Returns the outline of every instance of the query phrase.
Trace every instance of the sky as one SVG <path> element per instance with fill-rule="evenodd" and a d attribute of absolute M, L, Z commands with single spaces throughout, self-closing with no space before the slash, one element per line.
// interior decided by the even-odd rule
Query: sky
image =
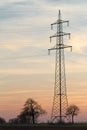
<path fill-rule="evenodd" d="M 87 0 L 29 0 L 1 0 L 0 3 L 0 116 L 8 120 L 15 117 L 19 114 L 22 109 L 25 102 L 28 98 L 32 98 L 36 100 L 48 113 L 44 118 L 49 121 L 52 108 L 54 84 L 55 57 L 55 53 L 53 52 L 48 56 L 48 48 L 55 46 L 55 40 L 53 40 L 51 44 L 49 39 L 50 35 L 55 34 L 56 30 L 51 30 L 49 25 L 57 20 L 59 8 L 61 11 L 62 19 L 70 21 L 70 26 L 67 28 L 64 24 L 64 32 L 71 32 L 71 39 L 65 38 L 64 43 L 73 47 L 71 52 L 68 48 L 65 52 L 66 80 L 67 78 L 67 91 L 68 101 L 69 105 L 76 104 L 80 108 L 80 112 L 76 119 L 77 122 L 87 121 L 87 49 L 87 35 L 86 37 L 87 31 Z"/>

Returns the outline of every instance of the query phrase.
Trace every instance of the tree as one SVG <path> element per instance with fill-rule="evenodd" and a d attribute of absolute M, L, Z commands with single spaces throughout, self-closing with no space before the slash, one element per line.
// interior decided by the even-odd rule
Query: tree
<path fill-rule="evenodd" d="M 74 123 L 74 116 L 77 116 L 79 113 L 79 109 L 76 105 L 72 105 L 68 107 L 66 111 L 66 115 L 69 116 L 71 116 L 72 123 Z"/>
<path fill-rule="evenodd" d="M 0 117 L 0 124 L 5 124 L 6 122 L 4 118 Z"/>
<path fill-rule="evenodd" d="M 37 118 L 41 115 L 46 113 L 46 111 L 42 109 L 42 108 L 37 102 L 30 98 L 25 102 L 24 107 L 22 111 L 18 117 L 20 122 L 23 123 L 33 123 L 34 124 L 37 120 Z"/>

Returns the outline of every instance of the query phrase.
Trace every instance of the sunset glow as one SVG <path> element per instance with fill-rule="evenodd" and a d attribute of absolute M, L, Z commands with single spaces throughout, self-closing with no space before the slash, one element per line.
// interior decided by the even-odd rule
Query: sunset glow
<path fill-rule="evenodd" d="M 15 117 L 19 114 L 22 109 L 25 102 L 28 98 L 32 98 L 38 102 L 48 113 L 45 117 L 46 120 L 49 120 L 50 118 L 52 107 L 54 90 L 55 56 L 55 52 L 52 52 L 51 55 L 48 55 L 48 48 L 54 45 L 55 41 L 54 39 L 51 44 L 49 38 L 51 34 L 55 33 L 55 29 L 52 31 L 50 31 L 50 24 L 57 20 L 58 11 L 60 8 L 62 15 L 63 19 L 70 21 L 70 25 L 68 29 L 64 26 L 64 28 L 67 32 L 71 32 L 71 38 L 69 41 L 66 37 L 64 41 L 66 45 L 71 45 L 73 48 L 71 53 L 69 49 L 66 49 L 65 53 L 66 75 L 67 83 L 67 87 L 68 103 L 77 105 L 80 109 L 80 112 L 76 119 L 77 122 L 87 121 L 87 63 L 87 35 L 86 37 L 87 31 L 87 0 L 29 0 L 2 0 L 0 3 L 0 117 L 4 117 L 7 121 L 8 120 Z"/>

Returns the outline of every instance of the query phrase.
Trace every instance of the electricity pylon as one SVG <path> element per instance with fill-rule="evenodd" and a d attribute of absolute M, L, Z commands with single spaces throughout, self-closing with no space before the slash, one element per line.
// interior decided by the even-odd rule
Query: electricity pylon
<path fill-rule="evenodd" d="M 57 25 L 57 31 L 55 35 L 51 36 L 50 37 L 50 42 L 52 37 L 53 38 L 56 37 L 56 43 L 55 47 L 51 48 L 52 49 L 48 49 L 49 53 L 50 53 L 51 50 L 56 50 L 55 69 L 55 79 L 54 94 L 53 105 L 52 110 L 51 121 L 54 122 L 58 122 L 62 123 L 63 122 L 65 117 L 66 117 L 66 111 L 68 104 L 67 96 L 66 85 L 65 67 L 64 53 L 64 49 L 67 48 L 71 48 L 72 50 L 72 46 L 68 46 L 63 43 L 63 37 L 66 35 L 68 35 L 70 39 L 70 33 L 67 33 L 63 32 L 63 23 L 67 23 L 67 26 L 69 26 L 69 21 L 63 21 L 61 18 L 61 13 L 59 9 L 58 20 L 52 24 L 51 25 L 51 29 L 53 29 L 53 25 Z"/>

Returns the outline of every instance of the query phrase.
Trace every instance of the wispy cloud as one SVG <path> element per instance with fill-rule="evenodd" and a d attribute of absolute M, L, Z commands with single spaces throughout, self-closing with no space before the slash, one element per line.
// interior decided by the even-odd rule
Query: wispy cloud
<path fill-rule="evenodd" d="M 52 3 L 57 4 L 57 3 L 60 4 L 72 4 L 70 5 L 75 4 L 82 4 L 87 2 L 86 0 L 81 1 L 83 0 L 53 0 L 55 1 L 51 0 L 44 0 L 50 4 L 50 3 L 54 4 Z"/>
<path fill-rule="evenodd" d="M 47 69 L 42 69 L 44 70 L 40 69 L 1 69 L 0 72 L 0 74 L 9 74 L 13 75 L 11 74 L 16 75 L 24 75 L 37 74 L 47 74 L 47 72 L 48 74 Z M 51 71 L 50 73 L 52 73 Z"/>
<path fill-rule="evenodd" d="M 7 95 L 20 94 L 24 94 L 34 92 L 32 93 L 38 92 L 39 93 L 43 91 L 47 93 L 49 91 L 53 91 L 51 90 L 16 90 L 12 91 L 4 91 L 0 92 L 0 96 L 4 94 L 4 96 Z"/>
<path fill-rule="evenodd" d="M 71 53 L 66 52 L 66 70 L 68 79 L 69 93 L 71 97 L 70 100 L 73 103 L 77 97 L 76 103 L 81 104 L 85 98 L 80 92 L 82 91 L 86 96 L 85 88 L 87 83 L 86 80 L 87 74 L 87 69 L 86 56 L 81 56 L 81 54 L 79 53 L 86 54 L 87 40 L 87 35 L 86 37 L 87 29 L 87 16 L 86 18 L 87 10 L 87 0 L 80 1 L 82 0 L 7 0 L 0 1 L 0 26 L 1 24 L 0 31 L 0 73 L 2 77 L 0 81 L 1 88 L 0 95 L 5 95 L 0 98 L 0 103 L 3 98 L 4 103 L 3 104 L 7 101 L 9 105 L 5 108 L 8 109 L 13 100 L 18 105 L 17 99 L 15 95 L 21 96 L 21 104 L 28 96 L 32 96 L 33 92 L 35 98 L 43 100 L 44 94 L 47 92 L 44 92 L 42 97 L 37 93 L 41 93 L 40 88 L 43 89 L 43 88 L 47 91 L 50 87 L 54 86 L 54 77 L 55 59 L 52 53 L 49 57 L 41 55 L 47 55 L 47 50 L 50 46 L 54 46 L 55 42 L 54 39 L 51 45 L 49 39 L 49 35 L 55 34 L 56 30 L 50 31 L 50 24 L 56 21 L 58 16 L 58 10 L 60 9 L 62 14 L 62 18 L 66 20 L 70 20 L 70 27 L 68 30 L 64 25 L 64 32 L 71 32 L 72 34 L 70 42 L 66 39 L 66 44 L 73 46 L 73 52 Z M 85 89 L 78 92 L 78 98 L 76 92 L 77 91 L 76 87 L 83 88 Z M 48 97 L 52 99 L 52 94 L 44 99 L 48 103 Z M 43 105 L 47 103 L 43 101 Z M 34 90 L 32 92 L 31 87 Z M 76 90 L 74 94 L 74 89 Z M 26 87 L 26 89 L 22 89 Z M 80 102 L 80 98 L 82 99 Z M 16 89 L 19 88 L 19 90 Z M 14 97 L 11 96 L 14 95 Z M 72 90 L 73 87 L 73 92 Z M 48 92 L 51 93 L 53 92 Z M 84 102 L 83 105 L 84 107 Z M 73 101 L 72 100 L 73 97 Z"/>

